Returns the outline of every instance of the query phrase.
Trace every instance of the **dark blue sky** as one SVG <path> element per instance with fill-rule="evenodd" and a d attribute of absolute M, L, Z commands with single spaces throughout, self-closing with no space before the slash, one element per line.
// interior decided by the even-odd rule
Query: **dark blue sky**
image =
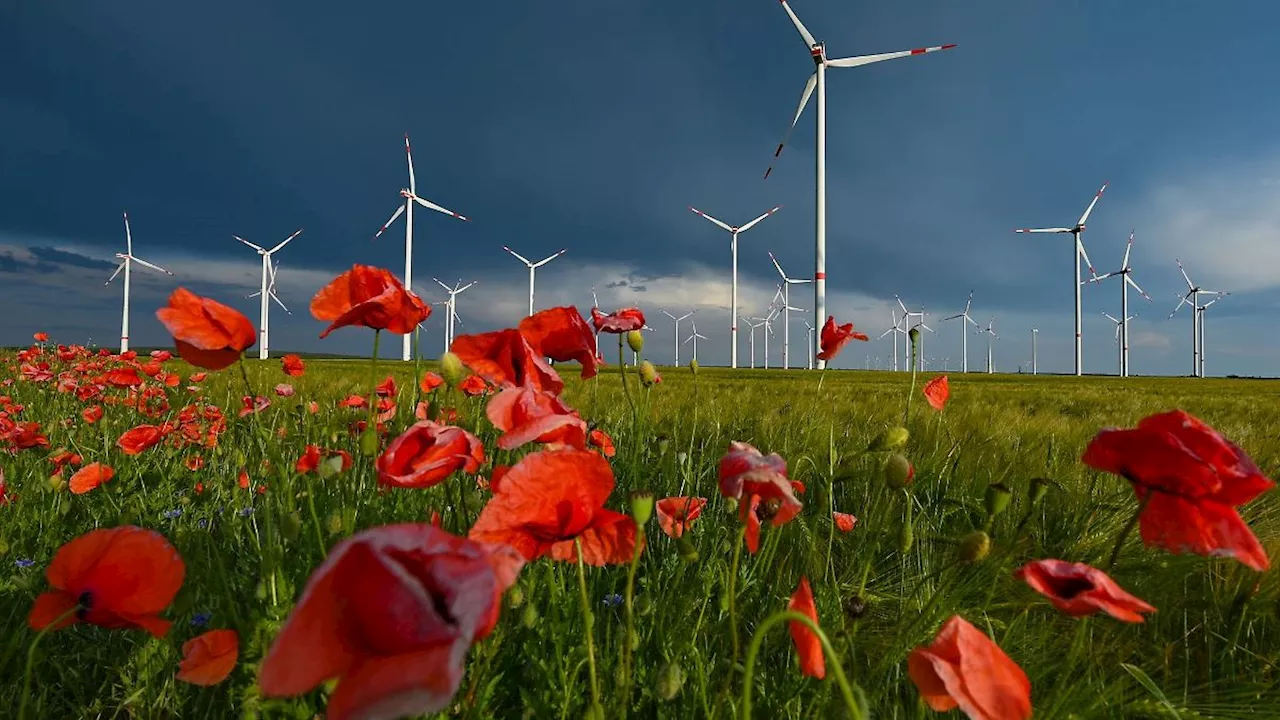
<path fill-rule="evenodd" d="M 741 237 L 743 314 L 762 314 L 777 278 L 764 252 L 771 248 L 793 275 L 813 272 L 813 107 L 806 111 L 774 176 L 761 179 L 813 65 L 781 8 L 773 0 L 706 0 L 702 2 L 418 3 L 119 3 L 100 1 L 0 5 L 0 303 L 0 343 L 19 343 L 41 328 L 66 341 L 116 342 L 121 288 L 102 286 L 123 243 L 122 209 L 131 213 L 137 256 L 170 266 L 177 278 L 135 273 L 133 343 L 166 340 L 152 313 L 176 282 L 218 297 L 256 316 L 257 259 L 230 236 L 272 244 L 302 226 L 305 233 L 280 254 L 279 296 L 295 313 L 272 315 L 273 348 L 362 350 L 369 338 L 351 329 L 320 342 L 306 302 L 324 280 L 357 260 L 403 271 L 403 227 L 370 242 L 407 182 L 401 136 L 413 138 L 419 195 L 474 218 L 471 224 L 420 211 L 415 222 L 415 288 L 437 300 L 432 275 L 481 281 L 458 301 L 464 333 L 513 324 L 527 302 L 526 273 L 500 246 L 539 258 L 565 246 L 570 252 L 539 271 L 538 305 L 589 303 L 593 283 L 605 305 L 638 304 L 650 314 L 657 360 L 670 360 L 671 325 L 657 310 L 699 308 L 702 362 L 727 361 L 728 237 L 686 208 L 690 205 L 739 225 L 777 203 L 784 209 Z M 1014 226 L 1071 225 L 1104 179 L 1112 184 L 1089 223 L 1085 244 L 1100 273 L 1118 265 L 1128 231 L 1137 228 L 1134 277 L 1156 300 L 1149 305 L 1133 296 L 1133 373 L 1184 373 L 1190 364 L 1190 317 L 1166 318 L 1183 283 L 1172 258 L 1181 257 L 1197 283 L 1234 293 L 1208 311 L 1209 373 L 1273 373 L 1280 347 L 1272 332 L 1280 226 L 1280 97 L 1270 90 L 1279 65 L 1271 49 L 1280 9 L 1260 0 L 1224 4 L 1039 0 L 997 7 L 930 0 L 909 5 L 793 0 L 792 7 L 836 57 L 959 42 L 954 51 L 829 72 L 829 310 L 876 335 L 885 330 L 894 292 L 931 313 L 927 354 L 958 365 L 958 326 L 939 319 L 959 311 L 972 288 L 975 319 L 995 318 L 997 368 L 1010 371 L 1028 360 L 1030 327 L 1039 327 L 1041 369 L 1068 370 L 1071 308 L 1070 241 L 1013 235 Z M 1114 371 L 1113 331 L 1102 311 L 1118 314 L 1118 287 L 1085 287 L 1085 370 Z M 889 354 L 888 339 L 848 349 L 838 366 L 858 366 Z M 429 320 L 428 348 L 439 346 L 443 312 Z M 973 365 L 986 353 L 981 340 L 969 349 Z M 812 308 L 812 294 L 799 292 L 792 304 Z"/>

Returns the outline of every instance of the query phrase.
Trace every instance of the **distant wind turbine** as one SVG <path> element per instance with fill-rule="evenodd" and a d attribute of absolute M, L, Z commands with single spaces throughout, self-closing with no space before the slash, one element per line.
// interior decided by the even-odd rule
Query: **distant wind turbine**
<path fill-rule="evenodd" d="M 737 335 L 738 313 L 738 261 L 738 236 L 756 225 L 779 210 L 781 206 L 777 206 L 764 213 L 741 227 L 729 225 L 691 206 L 689 207 L 692 212 L 716 225 L 731 234 L 732 274 L 731 297 L 730 305 L 731 309 L 731 368 L 737 368 Z"/>
<path fill-rule="evenodd" d="M 255 250 L 261 259 L 261 287 L 259 292 L 260 300 L 260 325 L 259 360 L 266 360 L 269 356 L 269 299 L 272 294 L 269 290 L 269 281 L 273 280 L 272 256 L 302 232 L 301 228 L 269 250 L 248 241 L 236 235 L 232 235 L 234 239 Z"/>
<path fill-rule="evenodd" d="M 475 285 L 479 281 L 473 281 L 462 286 L 460 278 L 452 288 L 433 276 L 434 281 L 443 288 L 448 295 L 448 299 L 444 302 L 446 306 L 445 329 L 445 338 L 444 351 L 448 352 L 452 344 L 455 334 L 455 321 L 461 323 L 456 308 L 456 296 Z"/>
<path fill-rule="evenodd" d="M 696 310 L 691 311 L 682 316 L 677 317 L 665 310 L 661 310 L 662 313 L 674 321 L 673 345 L 674 365 L 680 366 L 679 353 L 680 342 L 679 337 L 679 326 L 680 322 L 695 314 Z"/>
<path fill-rule="evenodd" d="M 1149 303 L 1151 298 L 1132 278 L 1132 268 L 1130 264 L 1130 256 L 1135 233 L 1131 231 L 1127 244 L 1120 269 L 1091 279 L 1087 282 L 1097 283 L 1110 277 L 1117 276 L 1121 278 L 1121 314 L 1118 320 L 1117 331 L 1118 342 L 1120 346 L 1120 377 L 1129 377 L 1129 357 L 1128 302 L 1127 293 L 1129 286 L 1133 286 Z"/>
<path fill-rule="evenodd" d="M 535 263 L 530 261 L 513 250 L 506 246 L 502 246 L 504 250 L 525 264 L 529 270 L 529 298 L 528 315 L 534 315 L 534 301 L 535 273 L 537 268 L 546 264 L 567 252 L 567 249 L 562 249 L 551 255 Z"/>
<path fill-rule="evenodd" d="M 703 336 L 698 333 L 696 327 L 696 321 L 691 321 L 692 333 L 685 341 L 686 344 L 692 342 L 692 359 L 695 363 L 698 358 L 698 354 L 697 350 L 698 346 L 697 341 L 699 339 L 707 339 L 706 336 Z"/>
<path fill-rule="evenodd" d="M 134 256 L 132 250 L 131 232 L 127 212 L 123 215 L 126 234 L 126 253 L 115 253 L 115 257 L 120 258 L 121 262 L 114 272 L 104 285 L 110 284 L 113 279 L 123 271 L 124 275 L 123 283 L 124 287 L 120 350 L 120 353 L 127 352 L 129 347 L 129 311 L 131 264 L 136 263 L 142 266 L 165 273 L 172 276 L 172 272 L 162 267 L 148 262 Z"/>
<path fill-rule="evenodd" d="M 789 319 L 791 312 L 802 312 L 801 308 L 791 306 L 789 300 L 789 285 L 812 283 L 811 279 L 794 278 L 788 277 L 771 251 L 769 256 L 783 281 L 782 289 L 783 295 L 784 341 L 783 355 L 784 369 L 789 369 Z"/>
<path fill-rule="evenodd" d="M 967 362 L 967 338 L 968 332 L 966 323 L 971 324 L 976 328 L 980 327 L 968 314 L 971 307 L 973 293 L 971 290 L 964 311 L 959 314 L 944 318 L 942 322 L 957 319 L 961 319 L 962 337 L 962 373 L 968 373 Z"/>

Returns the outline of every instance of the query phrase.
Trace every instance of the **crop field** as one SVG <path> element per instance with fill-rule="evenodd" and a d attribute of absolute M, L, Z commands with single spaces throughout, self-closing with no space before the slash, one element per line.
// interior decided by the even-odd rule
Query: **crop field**
<path fill-rule="evenodd" d="M 1181 408 L 1243 449 L 1267 478 L 1280 472 L 1280 384 L 1261 381 L 949 374 L 950 398 L 938 411 L 921 390 L 936 374 L 659 368 L 661 383 L 644 385 L 633 366 L 620 376 L 610 334 L 600 336 L 607 364 L 593 379 L 580 379 L 577 364 L 557 363 L 563 402 L 611 440 L 613 489 L 602 504 L 645 541 L 625 559 L 567 536 L 523 565 L 494 606 L 496 624 L 457 651 L 460 680 L 411 678 L 363 677 L 363 693 L 420 681 L 441 698 L 435 717 L 936 718 L 908 669 L 913 649 L 930 646 L 951 617 L 962 617 L 1026 673 L 1035 718 L 1248 718 L 1280 716 L 1280 580 L 1239 560 L 1146 546 L 1134 522 L 1141 501 L 1125 478 L 1086 466 L 1081 455 L 1103 427 L 1131 428 L 1148 415 Z M 464 537 L 492 514 L 531 453 L 608 453 L 599 434 L 578 451 L 530 443 L 504 450 L 485 410 L 494 392 L 472 397 L 447 384 L 425 391 L 419 381 L 438 364 L 307 359 L 301 375 L 285 375 L 280 360 L 246 360 L 202 378 L 181 359 L 98 357 L 45 345 L 6 353 L 0 365 L 0 470 L 0 707 L 29 718 L 310 718 L 335 711 L 336 697 L 358 672 L 340 666 L 289 692 L 262 692 L 265 662 L 314 573 L 342 540 L 383 525 L 414 523 Z M 173 624 L 160 634 L 93 619 L 88 590 L 73 589 L 68 612 L 41 634 L 29 622 L 59 549 L 96 528 L 153 529 L 172 545 L 184 568 L 179 590 L 149 613 Z M 484 458 L 428 486 L 396 487 L 379 482 L 378 460 L 417 420 L 415 412 L 475 434 Z M 1064 613 L 1014 572 L 1042 558 L 1089 564 L 1156 609 L 1139 622 Z M 762 502 L 758 551 L 745 547 L 743 501 L 722 494 L 722 463 L 736 441 L 782 457 L 800 510 L 784 523 L 787 506 Z M 1280 494 L 1271 490 L 1238 508 L 1270 558 L 1280 551 Z M 335 616 L 369 629 L 369 612 L 395 616 L 403 608 L 389 595 L 359 596 L 372 581 L 337 589 L 345 599 Z M 706 499 L 678 539 L 645 513 L 644 495 Z M 966 685 L 979 706 L 992 666 L 964 659 L 946 685 L 953 698 Z M 811 591 L 821 640 L 787 611 L 803 581 Z M 288 663 L 333 651 L 298 622 Z M 235 631 L 235 648 L 193 653 L 183 644 L 211 630 Z M 158 442 L 128 455 L 120 438 L 142 424 L 160 427 Z M 379 384 L 381 437 L 361 426 Z M 436 609 L 443 620 L 463 624 L 457 605 Z M 135 566 L 101 570 L 126 579 L 146 573 Z M 911 476 L 894 475 L 895 454 L 910 461 Z M 416 666 L 383 647 L 360 651 Z M 398 717 L 384 707 L 347 717 Z M 551 474 L 538 481 L 571 485 L 576 480 Z"/>

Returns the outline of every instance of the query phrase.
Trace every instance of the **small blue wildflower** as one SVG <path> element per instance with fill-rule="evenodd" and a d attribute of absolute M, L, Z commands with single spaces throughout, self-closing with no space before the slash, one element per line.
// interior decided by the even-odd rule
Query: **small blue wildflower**
<path fill-rule="evenodd" d="M 212 616 L 212 613 L 205 612 L 201 612 L 196 614 L 190 619 L 190 624 L 195 627 L 202 627 L 208 624 Z"/>
<path fill-rule="evenodd" d="M 174 509 L 163 512 L 163 517 L 166 519 L 173 520 L 178 518 L 183 514 L 183 510 L 180 508 L 174 508 Z"/>
<path fill-rule="evenodd" d="M 250 516 L 254 511 L 253 507 L 246 507 L 239 511 L 240 516 L 246 518 Z"/>
<path fill-rule="evenodd" d="M 615 593 L 604 596 L 603 600 L 604 604 L 612 607 L 616 607 L 622 604 L 624 600 L 622 595 Z"/>
<path fill-rule="evenodd" d="M 198 520 L 197 525 L 202 529 L 207 528 L 208 524 L 208 520 L 203 518 Z"/>
<path fill-rule="evenodd" d="M 15 561 L 16 565 L 21 568 L 27 568 L 32 566 L 36 563 L 33 559 L 24 558 L 20 558 Z"/>

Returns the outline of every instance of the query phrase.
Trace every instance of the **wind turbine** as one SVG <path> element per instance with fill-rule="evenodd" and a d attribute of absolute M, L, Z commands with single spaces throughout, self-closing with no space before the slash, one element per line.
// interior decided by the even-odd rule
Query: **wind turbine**
<path fill-rule="evenodd" d="M 1097 283 L 1112 276 L 1121 276 L 1121 318 L 1117 327 L 1118 339 L 1120 346 L 1120 377 L 1129 377 L 1128 362 L 1129 351 L 1128 310 L 1127 290 L 1131 284 L 1149 303 L 1151 298 L 1131 277 L 1132 269 L 1129 262 L 1135 231 L 1131 231 L 1123 258 L 1121 268 L 1116 271 L 1103 274 L 1092 279 L 1087 282 Z"/>
<path fill-rule="evenodd" d="M 968 333 L 966 323 L 972 324 L 976 328 L 980 326 L 968 315 L 971 305 L 973 292 L 971 291 L 968 298 L 965 309 L 959 314 L 944 318 L 943 322 L 955 319 L 962 319 L 961 325 L 962 329 L 962 372 L 967 374 L 967 335 Z"/>
<path fill-rule="evenodd" d="M 899 296 L 894 295 L 903 311 L 903 318 L 907 325 L 907 331 L 916 328 L 922 328 L 930 332 L 935 332 L 924 321 L 925 313 L 922 306 L 921 311 L 909 311 Z M 918 358 L 923 358 L 923 335 L 919 335 L 918 348 L 917 347 Z M 910 368 L 911 363 L 909 356 L 911 348 L 909 341 L 906 350 L 908 360 L 907 364 Z M 918 317 L 918 321 L 913 324 L 911 321 L 911 317 Z M 923 367 L 917 362 L 916 369 Z"/>
<path fill-rule="evenodd" d="M 412 292 L 413 207 L 415 202 L 424 207 L 463 221 L 469 221 L 469 218 L 435 204 L 416 195 L 416 184 L 408 133 L 405 134 L 405 145 L 409 176 L 409 189 L 400 189 L 400 194 L 404 199 L 404 203 L 396 209 L 390 218 L 374 235 L 374 240 L 388 229 L 393 222 L 404 212 L 406 218 L 405 245 L 405 264 L 404 287 Z M 402 361 L 409 361 L 411 357 L 411 335 L 407 334 L 403 337 L 402 354 Z"/>
<path fill-rule="evenodd" d="M 813 341 L 814 327 L 810 324 L 808 320 L 805 319 L 807 347 L 813 347 Z M 807 365 L 807 369 L 812 370 L 814 357 L 812 353 L 806 353 Z"/>
<path fill-rule="evenodd" d="M 135 257 L 132 252 L 131 232 L 126 211 L 123 216 L 126 233 L 126 253 L 115 253 L 115 257 L 120 258 L 122 261 L 104 285 L 108 285 L 123 269 L 124 275 L 123 283 L 124 289 L 121 334 L 120 353 L 128 352 L 129 343 L 129 308 L 131 263 L 135 263 L 173 276 L 172 272 L 164 268 Z"/>
<path fill-rule="evenodd" d="M 696 321 L 691 321 L 692 329 L 692 333 L 685 341 L 686 344 L 692 342 L 692 359 L 695 363 L 697 360 L 697 339 L 707 339 L 706 337 L 699 334 L 696 329 Z"/>
<path fill-rule="evenodd" d="M 898 335 L 904 335 L 908 332 L 901 327 L 899 317 L 891 310 L 892 327 L 884 332 L 880 337 L 881 339 L 888 335 L 893 334 L 893 371 L 899 371 Z"/>
<path fill-rule="evenodd" d="M 535 270 L 567 252 L 567 249 L 562 249 L 551 255 L 535 263 L 530 261 L 504 245 L 503 249 L 524 263 L 529 268 L 529 308 L 528 313 L 530 316 L 534 314 L 534 296 Z"/>
<path fill-rule="evenodd" d="M 464 286 L 459 279 L 452 288 L 436 278 L 432 277 L 434 281 L 443 288 L 448 295 L 448 299 L 445 302 L 446 307 L 444 352 L 448 352 L 454 338 L 454 321 L 461 321 L 456 310 L 456 297 L 479 281 L 472 281 Z"/>
<path fill-rule="evenodd" d="M 1200 346 L 1199 367 L 1200 378 L 1205 376 L 1204 365 L 1207 352 L 1207 347 L 1205 343 L 1205 322 L 1204 318 L 1205 312 L 1210 306 L 1231 293 L 1222 293 L 1204 305 L 1200 307 L 1198 311 L 1200 316 L 1199 333 Z"/>
<path fill-rule="evenodd" d="M 1189 288 L 1188 292 L 1182 296 L 1179 303 L 1168 317 L 1172 318 L 1184 304 L 1193 306 L 1193 376 L 1202 378 L 1203 366 L 1202 358 L 1203 352 L 1202 341 L 1203 337 L 1200 326 L 1201 318 L 1199 299 L 1199 295 L 1211 295 L 1220 296 L 1228 294 L 1220 291 L 1206 290 L 1192 282 L 1178 259 L 1174 259 Z"/>
<path fill-rule="evenodd" d="M 270 271 L 270 280 L 266 289 L 268 296 L 278 304 L 286 313 L 291 315 L 291 311 L 283 303 L 278 297 L 274 291 L 276 279 L 280 263 L 276 262 L 273 267 L 269 265 Z M 268 326 L 269 314 L 263 321 L 263 336 L 266 337 L 269 333 L 267 332 Z M 262 293 L 260 290 L 247 296 L 247 298 L 259 297 Z"/>
<path fill-rule="evenodd" d="M 260 258 L 262 267 L 260 295 L 260 329 L 259 360 L 266 360 L 269 356 L 269 297 L 274 294 L 269 290 L 269 280 L 274 282 L 274 272 L 272 268 L 272 255 L 281 249 L 302 232 L 301 228 L 269 250 L 250 242 L 236 235 L 233 238 L 256 251 Z"/>
<path fill-rule="evenodd" d="M 594 351 L 597 358 L 600 356 L 599 345 L 599 333 L 593 333 L 594 341 Z M 593 308 L 597 310 L 600 308 L 594 284 L 591 288 L 593 303 Z"/>
<path fill-rule="evenodd" d="M 1127 375 L 1125 347 L 1122 342 L 1123 333 L 1129 321 L 1137 317 L 1138 312 L 1131 316 L 1127 316 L 1122 319 L 1112 316 L 1106 312 L 1101 313 L 1115 324 L 1115 343 L 1119 349 L 1118 362 L 1118 377 L 1126 377 Z"/>
<path fill-rule="evenodd" d="M 731 233 L 732 274 L 731 307 L 731 368 L 737 368 L 738 283 L 737 261 L 738 255 L 738 236 L 779 210 L 781 206 L 777 206 L 759 216 L 741 227 L 729 225 L 701 211 L 694 207 L 690 206 L 692 212 Z"/>
<path fill-rule="evenodd" d="M 1081 282 L 1080 259 L 1083 258 L 1093 277 L 1097 277 L 1095 270 L 1085 250 L 1080 237 L 1086 226 L 1086 221 L 1109 184 L 1105 181 L 1074 227 L 1068 228 L 1063 227 L 1051 228 L 1017 229 L 1016 233 L 1059 233 L 1072 234 L 1074 241 L 1073 264 L 1074 269 L 1075 367 L 1075 375 L 1082 376 Z"/>
<path fill-rule="evenodd" d="M 989 375 L 994 373 L 993 352 L 993 340 L 998 338 L 993 329 L 994 317 L 989 322 L 985 330 L 979 329 L 974 332 L 988 335 L 987 362 L 986 371 Z"/>
<path fill-rule="evenodd" d="M 743 318 L 750 327 L 749 341 L 750 357 L 750 366 L 752 370 L 756 367 L 755 358 L 755 348 L 754 344 L 755 330 L 762 327 L 764 323 L 763 318 Z"/>
<path fill-rule="evenodd" d="M 677 317 L 665 310 L 661 310 L 662 313 L 674 321 L 674 328 L 673 341 L 674 365 L 678 367 L 680 363 L 679 358 L 679 349 L 680 345 L 679 334 L 679 326 L 680 322 L 692 316 L 697 310 L 691 311 L 682 316 Z"/>
<path fill-rule="evenodd" d="M 783 297 L 784 339 L 784 369 L 789 369 L 789 318 L 791 312 L 803 312 L 800 308 L 790 306 L 789 297 L 789 287 L 793 284 L 799 284 L 812 283 L 811 279 L 790 278 L 786 275 L 773 253 L 769 251 L 769 256 L 783 281 L 782 289 Z"/>
<path fill-rule="evenodd" d="M 1031 363 L 1033 375 L 1038 375 L 1038 370 L 1037 343 L 1038 337 L 1038 328 L 1032 328 L 1032 358 Z"/>
<path fill-rule="evenodd" d="M 920 48 L 904 51 L 831 59 L 827 57 L 825 44 L 816 40 L 792 10 L 786 0 L 781 1 L 782 6 L 804 42 L 816 67 L 806 84 L 797 110 L 790 125 L 775 152 L 775 164 L 815 89 L 817 94 L 815 150 L 816 160 L 815 215 L 816 244 L 814 280 L 815 290 L 814 324 L 820 326 L 826 319 L 825 289 L 826 275 L 826 68 L 857 67 L 887 60 L 915 56 L 953 48 L 955 44 Z M 815 343 L 810 352 L 816 354 L 821 349 Z M 825 361 L 818 360 L 817 369 L 825 368 Z M 765 174 L 767 179 L 772 172 L 772 164 Z"/>

